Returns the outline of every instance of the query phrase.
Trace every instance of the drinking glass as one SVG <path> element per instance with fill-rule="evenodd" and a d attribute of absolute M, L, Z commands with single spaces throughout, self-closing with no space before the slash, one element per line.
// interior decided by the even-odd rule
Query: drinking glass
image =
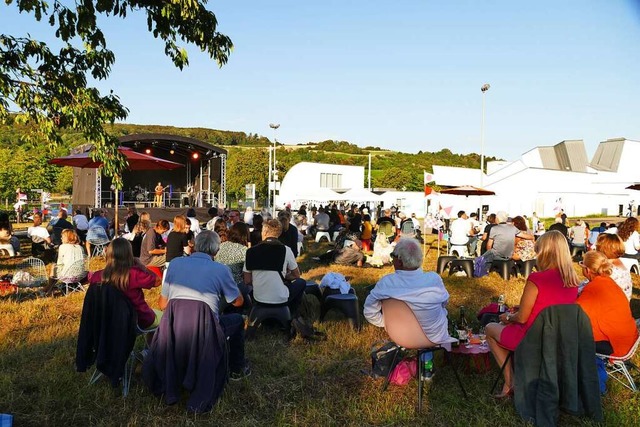
<path fill-rule="evenodd" d="M 471 339 L 472 341 L 473 335 L 473 330 L 471 327 L 467 327 L 467 339 L 466 348 L 471 348 L 472 346 Z"/>
<path fill-rule="evenodd" d="M 480 327 L 478 336 L 479 340 L 480 338 L 481 346 L 486 346 L 487 343 L 486 338 L 486 332 L 484 327 Z"/>

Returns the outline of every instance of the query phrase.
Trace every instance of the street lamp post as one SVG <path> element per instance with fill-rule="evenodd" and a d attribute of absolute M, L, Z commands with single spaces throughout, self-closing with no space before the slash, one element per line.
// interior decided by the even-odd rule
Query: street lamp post
<path fill-rule="evenodd" d="M 485 112 L 485 96 L 486 92 L 490 89 L 489 83 L 482 85 L 481 89 L 482 95 L 482 110 L 481 133 L 481 160 L 480 173 L 481 171 L 480 178 L 480 187 L 483 187 L 484 163 L 484 134 Z"/>
<path fill-rule="evenodd" d="M 276 203 L 276 192 L 277 172 L 276 148 L 277 146 L 276 131 L 280 126 L 280 124 L 269 123 L 269 127 L 274 130 L 273 148 L 270 147 L 269 166 L 269 198 L 271 198 L 271 190 L 273 190 L 272 202 L 269 207 L 270 207 L 272 212 L 272 216 L 275 217 Z M 274 152 L 271 156 L 271 149 Z"/>

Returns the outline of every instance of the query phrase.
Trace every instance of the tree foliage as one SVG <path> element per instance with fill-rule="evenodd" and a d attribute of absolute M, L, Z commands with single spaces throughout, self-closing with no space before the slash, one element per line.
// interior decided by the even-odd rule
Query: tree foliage
<path fill-rule="evenodd" d="M 104 35 L 96 23 L 100 16 L 125 19 L 129 13 L 146 13 L 148 30 L 164 42 L 166 54 L 178 69 L 188 65 L 187 51 L 179 45 L 178 41 L 195 45 L 221 66 L 227 62 L 232 45 L 231 39 L 217 31 L 217 20 L 214 14 L 205 7 L 207 0 L 171 0 L 159 1 L 137 0 L 88 0 L 69 2 L 55 0 L 50 4 L 44 0 L 5 0 L 6 7 L 16 6 L 20 12 L 31 14 L 35 20 L 48 22 L 61 46 L 56 52 L 43 41 L 36 40 L 27 35 L 23 36 L 0 34 L 0 122 L 5 123 L 11 118 L 19 124 L 30 124 L 30 138 L 34 141 L 44 141 L 54 148 L 61 143 L 60 128 L 68 128 L 81 133 L 86 141 L 95 144 L 94 157 L 104 163 L 103 169 L 106 175 L 114 177 L 116 185 L 120 186 L 120 172 L 125 166 L 124 156 L 117 151 L 117 137 L 104 129 L 104 124 L 126 119 L 128 112 L 114 93 L 103 95 L 96 88 L 89 86 L 87 80 L 89 76 L 96 80 L 107 80 L 116 57 L 108 48 Z"/>

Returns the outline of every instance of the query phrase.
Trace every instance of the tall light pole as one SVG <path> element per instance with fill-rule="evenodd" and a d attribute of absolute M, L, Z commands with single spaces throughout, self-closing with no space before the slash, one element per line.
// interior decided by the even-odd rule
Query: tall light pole
<path fill-rule="evenodd" d="M 276 203 L 276 193 L 277 171 L 276 150 L 277 144 L 276 135 L 276 131 L 280 126 L 280 124 L 269 123 L 269 127 L 274 130 L 273 150 L 273 154 L 271 156 L 271 146 L 270 149 L 269 180 L 269 195 L 271 195 L 271 188 L 273 191 L 273 195 L 271 207 L 272 215 L 275 219 Z"/>
<path fill-rule="evenodd" d="M 480 173 L 481 171 L 480 178 L 480 187 L 483 187 L 484 163 L 484 134 L 485 112 L 485 96 L 486 92 L 490 89 L 490 85 L 487 83 L 482 85 L 481 89 L 482 95 L 482 110 L 481 133 L 481 160 Z"/>

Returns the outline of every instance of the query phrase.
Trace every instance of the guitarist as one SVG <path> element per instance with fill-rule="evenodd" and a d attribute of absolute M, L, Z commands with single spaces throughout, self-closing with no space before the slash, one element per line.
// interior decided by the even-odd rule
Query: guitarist
<path fill-rule="evenodd" d="M 156 207 L 162 207 L 163 203 L 163 193 L 166 188 L 168 188 L 168 185 L 167 187 L 163 187 L 160 181 L 157 185 L 154 189 L 155 196 L 154 203 Z"/>

